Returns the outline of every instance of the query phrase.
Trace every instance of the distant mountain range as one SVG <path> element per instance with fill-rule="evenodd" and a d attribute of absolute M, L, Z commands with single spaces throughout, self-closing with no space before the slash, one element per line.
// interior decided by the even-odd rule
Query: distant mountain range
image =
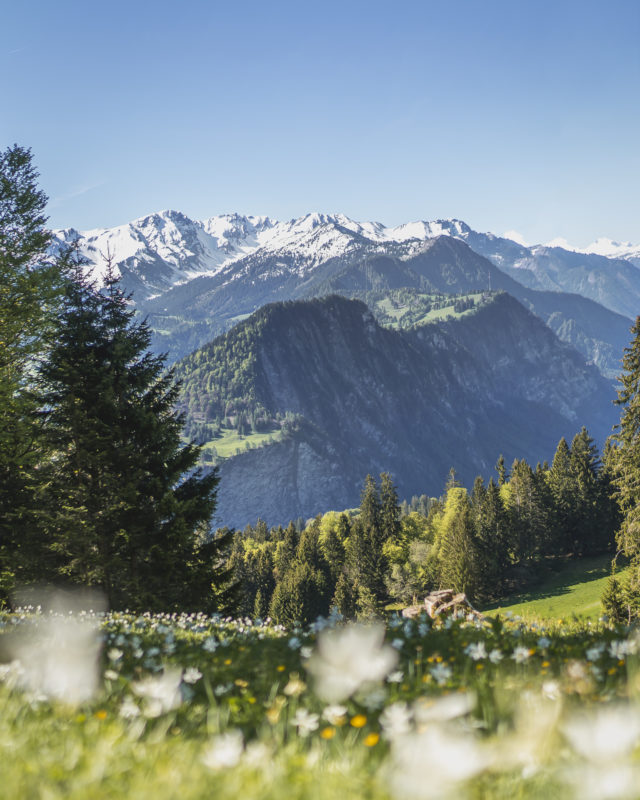
<path fill-rule="evenodd" d="M 333 295 L 317 300 L 270 304 L 176 365 L 178 377 L 183 380 L 182 408 L 202 423 L 237 422 L 239 415 L 266 420 L 293 414 L 296 422 L 290 433 L 271 444 L 222 460 L 217 523 L 242 526 L 261 517 L 273 524 L 323 511 L 356 506 L 365 474 L 391 471 L 403 497 L 425 493 L 439 495 L 452 465 L 468 486 L 477 473 L 489 477 L 500 452 L 510 464 L 515 457 L 525 457 L 533 463 L 551 458 L 561 435 L 570 439 L 584 423 L 601 443 L 615 420 L 612 386 L 570 346 L 564 344 L 536 317 L 506 293 L 499 293 L 475 310 L 455 319 L 399 331 L 382 328 L 364 303 Z"/>
<path fill-rule="evenodd" d="M 600 253 L 585 253 L 550 245 L 528 247 L 507 238 L 476 232 L 459 220 L 417 222 L 390 228 L 373 222 L 358 223 L 343 215 L 310 214 L 288 222 L 232 214 L 198 222 L 171 210 L 115 228 L 81 233 L 71 229 L 55 232 L 57 246 L 76 241 L 96 280 L 101 281 L 108 258 L 119 272 L 141 316 L 149 319 L 155 352 L 167 352 L 184 384 L 181 405 L 187 415 L 187 432 L 205 444 L 206 457 L 221 464 L 218 524 L 243 525 L 261 516 L 273 523 L 357 504 L 362 479 L 369 472 L 391 471 L 402 495 L 439 493 L 452 465 L 468 484 L 476 474 L 488 475 L 499 454 L 535 461 L 551 457 L 560 436 L 570 437 L 584 424 L 602 445 L 615 420 L 612 378 L 618 374 L 632 319 L 640 309 L 640 271 L 633 246 L 599 243 Z"/>
<path fill-rule="evenodd" d="M 54 232 L 59 243 L 79 240 L 81 252 L 89 259 L 98 275 L 104 270 L 105 258 L 110 253 L 127 286 L 136 293 L 137 302 L 200 276 L 221 276 L 223 283 L 230 285 L 251 262 L 250 257 L 259 255 L 260 262 L 271 261 L 275 270 L 281 260 L 282 268 L 303 277 L 328 260 L 369 251 L 382 253 L 403 242 L 407 254 L 428 240 L 441 236 L 457 238 L 528 287 L 578 293 L 626 316 L 634 317 L 640 305 L 640 246 L 597 240 L 589 253 L 559 247 L 539 245 L 527 247 L 505 238 L 474 231 L 463 222 L 455 219 L 414 222 L 390 228 L 375 222 L 357 222 L 341 214 L 333 215 L 314 213 L 286 222 L 278 222 L 269 218 L 229 214 L 195 222 L 178 211 L 163 211 L 115 228 L 81 232 L 71 228 Z"/>
<path fill-rule="evenodd" d="M 171 359 L 181 358 L 268 302 L 312 297 L 334 292 L 348 295 L 405 285 L 452 293 L 503 288 L 540 316 L 561 339 L 573 345 L 609 377 L 617 375 L 622 348 L 627 343 L 630 321 L 640 307 L 640 270 L 632 261 L 544 246 L 526 247 L 511 240 L 475 231 L 459 220 L 420 221 L 390 228 L 375 222 L 358 223 L 343 215 L 310 214 L 288 222 L 278 222 L 266 217 L 246 217 L 235 214 L 195 222 L 177 211 L 164 211 L 119 227 L 81 233 L 72 229 L 54 232 L 59 245 L 75 241 L 99 280 L 110 256 L 143 316 L 147 316 L 155 332 L 154 349 L 168 352 Z"/>

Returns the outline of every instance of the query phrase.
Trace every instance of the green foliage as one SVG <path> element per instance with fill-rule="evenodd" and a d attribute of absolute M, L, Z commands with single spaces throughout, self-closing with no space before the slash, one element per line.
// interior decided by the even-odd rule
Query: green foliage
<path fill-rule="evenodd" d="M 31 516 L 37 504 L 35 497 L 40 483 L 37 467 L 47 455 L 36 420 L 37 400 L 33 393 L 33 375 L 38 363 L 46 355 L 56 306 L 61 289 L 61 263 L 65 260 L 52 258 L 47 251 L 50 241 L 44 214 L 46 196 L 36 187 L 37 174 L 33 166 L 30 151 L 15 145 L 0 153 L 0 600 L 5 599 L 15 582 L 25 580 L 33 546 L 31 535 Z"/>
<path fill-rule="evenodd" d="M 205 475 L 193 470 L 199 454 L 198 447 L 181 444 L 183 418 L 174 410 L 178 389 L 171 371 L 165 372 L 164 359 L 148 353 L 150 333 L 145 323 L 137 323 L 116 279 L 109 273 L 104 291 L 97 292 L 81 278 L 82 264 L 76 264 L 75 274 L 67 281 L 62 307 L 57 320 L 56 341 L 38 375 L 44 413 L 44 437 L 55 458 L 42 467 L 46 484 L 42 492 L 39 520 L 45 552 L 38 554 L 49 563 L 57 577 L 72 583 L 101 586 L 113 608 L 179 609 L 186 607 L 215 608 L 222 598 L 215 595 L 231 579 L 220 561 L 230 537 L 210 538 L 208 524 L 215 507 L 218 476 L 214 470 Z"/>
<path fill-rule="evenodd" d="M 625 349 L 622 363 L 624 372 L 618 377 L 619 384 L 617 403 L 621 409 L 620 423 L 616 428 L 612 437 L 616 450 L 612 460 L 613 480 L 616 491 L 616 497 L 623 517 L 622 524 L 618 537 L 618 545 L 627 556 L 632 557 L 640 554 L 640 316 L 630 330 L 633 336 L 630 346 Z"/>
<path fill-rule="evenodd" d="M 383 292 L 355 292 L 351 294 L 364 300 L 373 312 L 380 324 L 393 328 L 410 329 L 440 320 L 464 315 L 474 311 L 491 299 L 493 293 L 465 293 L 458 295 L 449 295 L 438 293 L 428 293 L 409 288 L 387 290 Z"/>
<path fill-rule="evenodd" d="M 612 622 L 621 623 L 628 619 L 627 606 L 625 602 L 625 595 L 622 585 L 614 573 L 609 579 L 601 600 L 604 612 Z"/>

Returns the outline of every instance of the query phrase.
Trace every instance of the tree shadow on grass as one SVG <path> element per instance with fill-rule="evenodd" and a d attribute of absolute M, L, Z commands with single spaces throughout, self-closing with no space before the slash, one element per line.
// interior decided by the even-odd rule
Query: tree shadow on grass
<path fill-rule="evenodd" d="M 552 598 L 568 594 L 578 585 L 601 579 L 610 575 L 611 553 L 606 555 L 565 561 L 561 567 L 557 564 L 551 569 L 534 584 L 524 591 L 512 594 L 498 601 L 486 606 L 483 611 L 499 610 L 508 607 Z"/>

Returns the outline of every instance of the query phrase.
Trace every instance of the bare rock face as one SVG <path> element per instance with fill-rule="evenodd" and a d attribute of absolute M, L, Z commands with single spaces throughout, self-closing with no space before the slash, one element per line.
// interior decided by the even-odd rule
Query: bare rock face
<path fill-rule="evenodd" d="M 431 619 L 435 619 L 439 616 L 445 615 L 449 613 L 454 614 L 462 613 L 466 616 L 470 615 L 477 618 L 481 618 L 484 616 L 474 608 L 469 601 L 465 593 L 456 593 L 452 590 L 447 589 L 433 592 L 426 597 L 422 605 L 414 605 L 403 609 L 402 616 L 408 618 L 414 618 L 422 613 L 426 612 Z"/>

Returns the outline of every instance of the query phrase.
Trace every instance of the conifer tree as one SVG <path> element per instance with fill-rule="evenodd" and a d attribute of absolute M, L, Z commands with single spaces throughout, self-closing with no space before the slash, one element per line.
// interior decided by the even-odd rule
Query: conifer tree
<path fill-rule="evenodd" d="M 6 596 L 16 582 L 33 578 L 34 561 L 32 555 L 38 544 L 34 536 L 32 513 L 37 505 L 36 497 L 39 484 L 39 466 L 47 456 L 36 420 L 37 401 L 33 393 L 33 372 L 46 350 L 56 306 L 62 288 L 61 267 L 64 257 L 53 258 L 47 252 L 51 239 L 44 212 L 47 197 L 37 187 L 37 176 L 29 150 L 15 145 L 0 153 L 0 599 Z"/>
<path fill-rule="evenodd" d="M 563 436 L 559 442 L 548 475 L 548 483 L 553 498 L 555 538 L 552 546 L 552 552 L 558 554 L 572 552 L 575 545 L 576 536 L 575 519 L 575 504 L 574 488 L 571 476 L 571 455 L 569 447 Z"/>
<path fill-rule="evenodd" d="M 606 500 L 602 495 L 602 488 L 599 478 L 601 464 L 597 448 L 585 427 L 573 438 L 570 454 L 570 469 L 573 482 L 574 508 L 574 525 L 577 532 L 576 543 L 576 550 L 580 555 L 597 553 L 608 547 L 609 537 L 606 524 L 601 515 L 601 504 Z"/>
<path fill-rule="evenodd" d="M 634 559 L 640 556 L 640 315 L 631 328 L 632 339 L 629 347 L 625 348 L 622 363 L 624 372 L 618 377 L 619 385 L 616 403 L 621 407 L 621 417 L 612 437 L 616 448 L 614 463 L 614 482 L 617 500 L 623 516 L 622 524 L 618 537 L 618 543 L 624 554 Z"/>
<path fill-rule="evenodd" d="M 618 377 L 619 385 L 616 402 L 621 408 L 620 423 L 615 427 L 612 437 L 614 448 L 609 457 L 615 490 L 615 496 L 622 518 L 621 526 L 616 538 L 619 549 L 631 560 L 632 574 L 629 583 L 629 608 L 635 606 L 635 600 L 640 597 L 640 315 L 631 328 L 632 339 L 629 346 L 625 348 L 622 361 L 623 373 Z"/>
<path fill-rule="evenodd" d="M 475 595 L 478 583 L 477 576 L 477 565 L 476 546 L 470 500 L 465 489 L 453 486 L 448 492 L 440 537 L 440 583 L 442 588 L 452 589 L 457 592 L 464 592 L 472 599 Z"/>
<path fill-rule="evenodd" d="M 506 482 L 508 477 L 505 462 L 504 456 L 501 454 L 496 464 L 496 471 L 498 475 L 498 485 L 504 485 Z"/>
<path fill-rule="evenodd" d="M 509 564 L 509 535 L 510 527 L 498 487 L 492 477 L 487 488 L 479 476 L 474 484 L 471 501 L 475 533 L 476 557 L 476 594 L 483 599 L 500 595 L 506 580 L 506 575 Z"/>
<path fill-rule="evenodd" d="M 71 582 L 103 587 L 112 608 L 176 609 L 185 608 L 213 609 L 225 601 L 225 588 L 230 579 L 223 557 L 231 534 L 211 538 L 208 525 L 216 505 L 217 471 L 204 475 L 195 467 L 200 449 L 181 442 L 183 419 L 174 409 L 178 390 L 171 371 L 166 372 L 164 358 L 149 354 L 150 331 L 146 324 L 134 321 L 134 312 L 110 269 L 103 292 L 97 292 L 82 276 L 82 264 L 77 262 L 65 290 L 63 306 L 57 322 L 56 342 L 40 372 L 46 441 L 57 456 L 46 470 L 47 490 L 43 500 L 42 525 L 55 556 L 57 575 Z"/>

